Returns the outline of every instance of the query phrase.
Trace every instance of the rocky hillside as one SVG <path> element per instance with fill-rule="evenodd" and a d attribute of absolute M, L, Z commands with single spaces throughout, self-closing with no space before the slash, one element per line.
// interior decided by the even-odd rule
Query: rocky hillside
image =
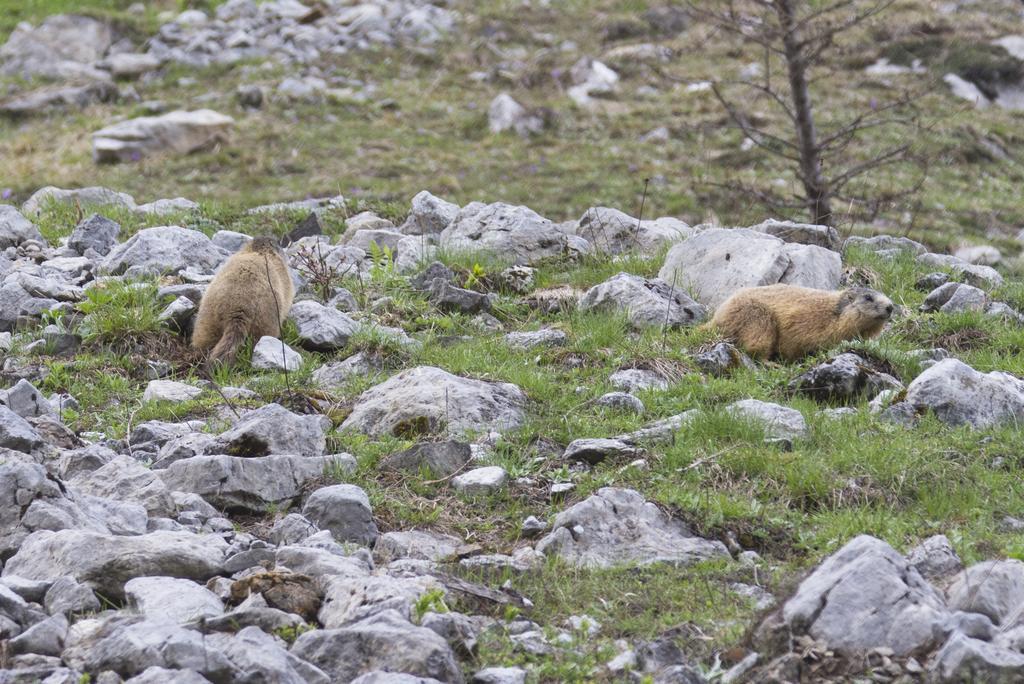
<path fill-rule="evenodd" d="M 887 20 L 858 28 L 833 55 L 852 87 L 824 95 L 824 112 L 912 83 L 938 83 L 918 104 L 935 108 L 936 123 L 919 145 L 936 160 L 922 189 L 899 206 L 851 209 L 834 227 L 779 220 L 719 184 L 742 175 L 793 182 L 790 170 L 746 145 L 703 86 L 757 60 L 677 6 L 652 3 L 323 2 L 229 0 L 185 9 L 106 3 L 80 15 L 20 15 L 0 51 L 2 80 L 0 249 L 0 682 L 822 682 L 1017 682 L 1024 671 L 1024 513 L 1020 450 L 1024 405 L 1024 299 L 1015 190 L 1016 2 L 897 3 Z M 891 298 L 895 311 L 878 339 L 850 341 L 793 362 L 753 359 L 703 323 L 739 288 L 782 283 L 828 290 L 869 286 Z M 206 370 L 188 338 L 213 273 L 255 234 L 282 236 L 297 293 L 280 337 L 251 340 L 233 368 Z"/>

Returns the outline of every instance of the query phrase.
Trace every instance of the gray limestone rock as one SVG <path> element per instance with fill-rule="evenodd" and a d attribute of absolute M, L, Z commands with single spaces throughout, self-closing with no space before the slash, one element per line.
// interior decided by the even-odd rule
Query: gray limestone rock
<path fill-rule="evenodd" d="M 302 356 L 279 339 L 269 336 L 262 336 L 253 347 L 251 367 L 262 370 L 288 371 L 290 372 L 298 370 L 302 364 Z"/>
<path fill-rule="evenodd" d="M 662 562 L 685 565 L 715 557 L 728 557 L 728 552 L 723 544 L 693 536 L 685 524 L 668 516 L 634 490 L 605 487 L 592 496 L 559 513 L 555 519 L 552 532 L 537 543 L 537 551 L 547 556 L 557 555 L 572 565 L 601 567 Z"/>
<path fill-rule="evenodd" d="M 666 326 L 673 328 L 693 325 L 702 321 L 707 315 L 707 308 L 689 297 L 681 287 L 674 287 L 662 279 L 649 279 L 625 273 L 621 273 L 589 289 L 577 305 L 581 311 L 612 311 L 624 313 L 635 328 Z"/>
<path fill-rule="evenodd" d="M 356 486 L 347 484 L 339 484 L 318 489 L 309 496 L 302 509 L 302 515 L 314 523 L 322 530 L 330 530 L 337 540 L 372 546 L 378 537 L 378 530 L 373 518 L 369 500 L 364 490 Z"/>
<path fill-rule="evenodd" d="M 100 255 L 107 255 L 117 242 L 117 238 L 121 229 L 119 224 L 112 220 L 97 214 L 92 214 L 89 218 L 85 219 L 76 226 L 68 240 L 68 246 L 80 254 L 85 254 L 89 248 Z"/>
<path fill-rule="evenodd" d="M 366 391 L 357 399 L 352 412 L 342 425 L 342 429 L 353 429 L 374 436 L 407 432 L 411 434 L 445 432 L 455 435 L 473 430 L 485 431 L 492 429 L 503 430 L 517 428 L 525 419 L 526 396 L 516 385 L 461 378 L 434 367 L 420 366 L 399 373 Z"/>
<path fill-rule="evenodd" d="M 321 415 L 298 415 L 277 404 L 270 404 L 244 414 L 234 427 L 219 435 L 217 444 L 222 453 L 234 456 L 250 457 L 274 455 L 322 456 L 326 449 L 326 432 L 330 427 L 330 419 Z"/>
<path fill-rule="evenodd" d="M 295 323 L 302 346 L 313 351 L 331 351 L 343 348 L 347 345 L 350 339 L 360 328 L 360 324 L 336 309 L 327 307 L 310 300 L 294 303 L 288 317 Z"/>
<path fill-rule="evenodd" d="M 474 202 L 461 209 L 453 221 L 440 235 L 440 244 L 446 249 L 454 251 L 485 251 L 501 255 L 514 260 L 516 264 L 528 265 L 549 257 L 560 256 L 568 250 L 568 241 L 565 234 L 559 231 L 553 222 L 540 216 L 526 207 L 498 203 L 487 205 L 478 202 Z"/>
<path fill-rule="evenodd" d="M 712 228 L 699 233 L 677 244 L 670 250 L 658 275 L 660 279 L 691 292 L 699 302 L 715 309 L 740 288 L 782 283 L 827 290 L 835 289 L 839 284 L 842 272 L 841 258 L 838 253 L 817 246 L 788 243 L 759 231 L 747 229 L 728 229 Z"/>
<path fill-rule="evenodd" d="M 214 245 L 205 234 L 198 231 L 174 226 L 161 226 L 143 229 L 124 242 L 116 245 L 100 264 L 99 270 L 106 274 L 134 277 L 176 274 L 190 267 L 209 274 L 229 256 L 227 252 Z"/>
<path fill-rule="evenodd" d="M 151 621 L 163 621 L 183 625 L 199 620 L 220 615 L 224 612 L 223 604 L 215 594 L 201 585 L 189 580 L 171 577 L 152 576 L 132 578 L 124 586 L 124 592 L 129 606 Z"/>
<path fill-rule="evenodd" d="M 697 231 L 678 219 L 667 217 L 651 220 L 639 221 L 619 210 L 605 207 L 592 207 L 580 219 L 576 233 L 590 242 L 598 252 L 609 254 L 619 254 L 631 251 L 638 251 L 645 254 L 656 254 L 658 250 L 691 236 Z"/>
<path fill-rule="evenodd" d="M 410 235 L 439 234 L 455 219 L 459 212 L 459 206 L 443 200 L 426 191 L 421 191 L 412 198 L 412 204 L 410 213 L 405 222 L 401 227 L 401 232 Z"/>
<path fill-rule="evenodd" d="M 235 457 L 223 455 L 196 456 L 172 462 L 167 469 L 159 472 L 159 476 L 170 490 L 198 494 L 215 506 L 228 510 L 264 513 L 270 505 L 279 506 L 295 502 L 301 495 L 307 485 L 322 478 L 328 468 L 354 469 L 355 459 L 346 455 L 320 457 L 281 455 L 257 457 Z"/>
<path fill-rule="evenodd" d="M 503 489 L 508 481 L 508 474 L 506 470 L 498 466 L 487 466 L 473 469 L 452 478 L 451 485 L 457 491 L 465 495 L 474 496 L 493 494 Z"/>
<path fill-rule="evenodd" d="M 999 424 L 1018 424 L 1024 421 L 1024 381 L 1006 373 L 995 371 L 985 374 L 977 371 L 957 359 L 948 358 L 940 361 L 921 373 L 907 388 L 906 401 L 918 411 L 931 410 L 942 422 L 955 426 L 967 424 L 978 429 Z"/>
<path fill-rule="evenodd" d="M 418 473 L 424 468 L 436 478 L 448 477 L 462 469 L 472 459 L 472 450 L 468 443 L 452 440 L 433 442 L 422 442 L 407 449 L 384 458 L 380 464 L 382 469 L 400 470 Z"/>
<path fill-rule="evenodd" d="M 160 154 L 182 155 L 210 148 L 227 142 L 234 120 L 230 117 L 208 109 L 192 111 L 179 110 L 156 116 L 146 116 L 130 119 L 113 124 L 93 133 L 93 159 L 98 163 L 127 162 L 136 161 L 144 157 Z"/>
<path fill-rule="evenodd" d="M 945 626 L 949 614 L 940 595 L 907 560 L 884 542 L 866 535 L 860 535 L 830 556 L 801 583 L 794 595 L 760 625 L 756 634 L 759 643 L 773 643 L 777 639 L 788 640 L 793 635 L 805 634 L 828 643 L 830 648 L 845 654 L 857 654 L 876 648 L 890 648 L 897 655 L 906 655 L 926 650 L 938 644 L 945 637 Z"/>
<path fill-rule="evenodd" d="M 124 584 L 131 578 L 158 575 L 185 578 L 204 581 L 220 572 L 227 546 L 221 538 L 209 535 L 203 536 L 188 533 L 161 531 L 135 536 L 117 536 L 82 530 L 64 530 L 56 532 L 37 531 L 24 541 L 16 554 L 8 560 L 3 569 L 3 576 L 16 575 L 30 579 L 54 579 L 71 576 L 113 600 L 124 596 Z"/>
<path fill-rule="evenodd" d="M 292 648 L 292 653 L 320 668 L 336 681 L 350 681 L 360 675 L 377 670 L 383 670 L 433 678 L 452 684 L 462 684 L 463 677 L 454 655 L 445 640 L 429 629 L 412 625 L 397 612 L 388 610 L 342 628 L 317 630 L 300 635 Z"/>
<path fill-rule="evenodd" d="M 41 244 L 45 244 L 45 240 L 36 226 L 18 211 L 15 207 L 0 203 L 0 249 L 5 249 L 12 246 L 16 247 L 27 240 L 33 240 Z"/>

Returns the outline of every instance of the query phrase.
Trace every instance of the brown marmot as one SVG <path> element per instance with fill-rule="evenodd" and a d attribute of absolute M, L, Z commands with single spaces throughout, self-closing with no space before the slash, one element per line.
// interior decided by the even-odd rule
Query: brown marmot
<path fill-rule="evenodd" d="M 777 356 L 791 361 L 817 350 L 830 347 L 844 340 L 877 337 L 892 314 L 893 304 L 884 294 L 867 288 L 854 288 L 843 291 L 827 291 L 782 284 L 741 289 L 728 298 L 716 311 L 710 324 L 735 342 L 750 355 L 768 359 Z"/>
<path fill-rule="evenodd" d="M 201 301 L 192 336 L 192 347 L 208 353 L 208 363 L 218 362 L 228 366 L 233 365 L 238 349 L 247 336 L 255 340 L 263 336 L 279 337 L 282 324 L 290 310 L 294 295 L 294 287 L 284 253 L 272 237 L 256 237 L 225 262 L 209 285 Z"/>

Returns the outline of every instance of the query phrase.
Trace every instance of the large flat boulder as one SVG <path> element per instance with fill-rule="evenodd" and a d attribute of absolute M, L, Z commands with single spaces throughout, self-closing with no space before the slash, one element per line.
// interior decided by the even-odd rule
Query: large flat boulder
<path fill-rule="evenodd" d="M 173 154 L 182 155 L 206 149 L 227 142 L 234 120 L 230 117 L 208 109 L 192 111 L 174 111 L 158 116 L 144 116 L 117 123 L 93 133 L 93 158 L 96 163 L 137 161 L 143 157 L 159 154 Z"/>
<path fill-rule="evenodd" d="M 758 230 L 717 228 L 703 231 L 675 245 L 668 253 L 658 276 L 662 280 L 692 292 L 698 301 L 714 309 L 740 288 L 782 283 L 827 290 L 835 289 L 839 284 L 842 270 L 841 258 L 838 253 L 817 246 L 789 243 Z"/>
<path fill-rule="evenodd" d="M 199 535 L 183 532 L 159 531 L 137 536 L 117 536 L 82 530 L 63 530 L 58 532 L 38 531 L 26 538 L 16 554 L 3 566 L 3 577 L 12 575 L 35 580 L 54 580 L 67 575 L 89 585 L 98 592 L 115 600 L 123 599 L 125 582 L 135 577 L 156 576 L 179 577 L 203 582 L 221 572 L 228 545 L 216 535 Z"/>
<path fill-rule="evenodd" d="M 838 250 L 840 246 L 840 240 L 836 229 L 828 226 L 770 219 L 750 227 L 750 229 L 768 234 L 779 238 L 787 242 L 808 245 L 812 245 L 832 250 Z"/>
<path fill-rule="evenodd" d="M 225 510 L 264 513 L 270 505 L 281 506 L 297 501 L 308 484 L 324 476 L 325 470 L 338 463 L 343 469 L 354 465 L 354 461 L 340 457 L 314 457 L 287 455 L 277 455 L 257 457 L 235 457 L 219 454 L 187 458 L 171 463 L 167 469 L 156 472 L 170 491 L 195 493 L 214 506 Z"/>
<path fill-rule="evenodd" d="M 526 395 L 516 386 L 509 383 L 490 382 L 460 377 L 435 367 L 421 366 L 401 372 L 360 395 L 349 417 L 342 423 L 342 428 L 356 430 L 374 436 L 399 433 L 413 434 L 446 432 L 455 436 L 468 431 L 505 430 L 518 428 L 525 419 Z"/>
<path fill-rule="evenodd" d="M 0 456 L 0 560 L 6 559 L 16 552 L 26 537 L 34 531 L 33 516 L 26 517 L 34 505 L 38 509 L 45 507 L 64 512 L 69 519 L 81 519 L 86 517 L 85 513 L 56 480 L 52 479 L 42 465 L 32 462 L 26 457 L 3 453 Z"/>
<path fill-rule="evenodd" d="M 0 104 L 0 113 L 12 117 L 25 117 L 42 113 L 54 109 L 82 109 L 92 104 L 116 101 L 119 95 L 117 87 L 112 81 L 97 80 L 81 85 L 57 86 L 46 86 L 8 98 Z"/>
<path fill-rule="evenodd" d="M 47 204 L 62 205 L 76 205 L 85 208 L 95 208 L 105 206 L 118 207 L 134 210 L 137 206 L 134 198 L 130 195 L 99 186 L 91 186 L 82 188 L 64 189 L 53 186 L 45 186 L 31 195 L 22 206 L 22 212 L 27 215 L 37 215 Z"/>
<path fill-rule="evenodd" d="M 135 503 L 145 507 L 149 515 L 156 517 L 172 517 L 176 512 L 176 507 L 166 485 L 154 471 L 145 467 L 135 459 L 125 456 L 119 456 L 94 471 L 81 473 L 70 479 L 69 483 L 77 489 L 96 496 Z"/>

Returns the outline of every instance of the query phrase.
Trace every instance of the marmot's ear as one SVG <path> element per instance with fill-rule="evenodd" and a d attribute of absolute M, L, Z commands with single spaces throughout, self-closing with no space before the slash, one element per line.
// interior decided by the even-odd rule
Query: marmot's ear
<path fill-rule="evenodd" d="M 841 292 L 836 305 L 836 309 L 839 313 L 842 311 L 854 301 L 856 297 L 856 292 L 853 290 L 845 290 Z"/>

